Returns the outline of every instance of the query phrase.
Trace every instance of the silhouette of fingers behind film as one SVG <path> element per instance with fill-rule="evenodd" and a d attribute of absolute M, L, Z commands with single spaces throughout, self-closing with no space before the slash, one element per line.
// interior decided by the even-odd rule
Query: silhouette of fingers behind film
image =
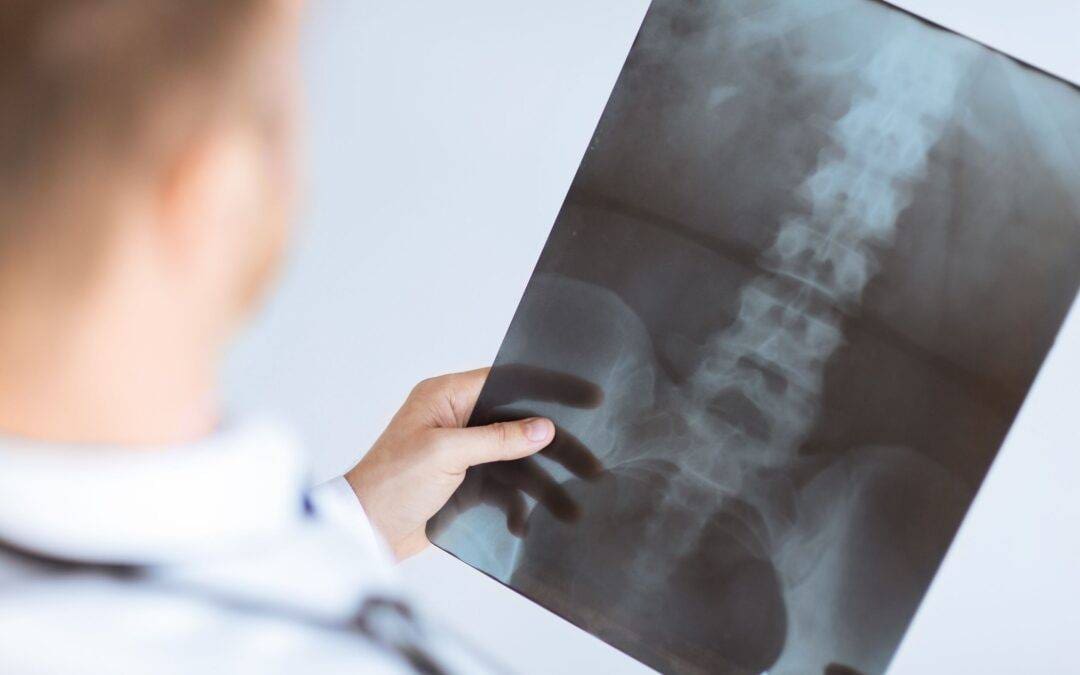
<path fill-rule="evenodd" d="M 525 400 L 543 402 L 551 402 L 571 407 L 589 409 L 598 407 L 603 402 L 603 392 L 600 387 L 580 377 L 539 367 L 517 364 L 493 366 L 477 403 L 470 426 L 477 426 L 489 423 L 477 418 L 498 408 Z"/>
<path fill-rule="evenodd" d="M 447 505 L 428 525 L 429 536 L 434 537 L 448 526 L 456 516 L 480 504 L 489 505 L 505 513 L 507 529 L 517 537 L 524 536 L 529 510 L 525 495 L 529 496 L 560 520 L 572 523 L 580 514 L 580 507 L 554 477 L 533 457 L 521 460 L 488 464 L 470 469 L 463 484 Z M 525 407 L 510 407 L 514 404 L 528 401 L 553 403 L 570 407 L 588 409 L 598 407 L 604 398 L 600 387 L 580 377 L 533 366 L 512 364 L 494 367 L 476 404 L 468 426 L 479 426 L 537 416 L 536 412 Z M 561 428 L 556 421 L 555 440 L 540 454 L 562 466 L 573 475 L 588 480 L 597 478 L 603 470 L 602 464 L 580 439 Z"/>

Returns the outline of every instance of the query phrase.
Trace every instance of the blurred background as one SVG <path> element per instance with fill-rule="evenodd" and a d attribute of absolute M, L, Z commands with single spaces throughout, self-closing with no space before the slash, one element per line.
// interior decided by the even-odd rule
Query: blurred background
<path fill-rule="evenodd" d="M 226 382 L 233 409 L 265 411 L 291 421 L 310 445 L 316 479 L 330 478 L 349 468 L 372 443 L 415 382 L 430 375 L 491 364 L 645 11 L 648 0 L 550 0 L 540 3 L 470 0 L 437 4 L 415 0 L 314 0 L 306 41 L 306 67 L 310 98 L 309 201 L 301 216 L 294 255 L 279 292 L 233 352 Z M 1048 536 L 1080 518 L 1080 508 L 1061 479 L 1080 470 L 1080 461 L 1064 450 L 1080 444 L 1080 434 L 1069 421 L 1079 405 L 1073 392 L 1080 374 L 1080 319 L 1075 310 L 896 662 L 896 672 L 910 672 L 983 658 L 981 672 L 1012 672 L 1008 662 L 1065 645 L 1064 627 L 1080 602 L 1077 583 L 1061 585 L 1080 561 L 1077 537 Z M 643 672 L 635 662 L 434 549 L 402 566 L 407 579 L 442 617 L 520 672 Z M 899 4 L 1075 82 L 1080 81 L 1080 3 L 1076 0 L 952 0 L 907 0 Z M 964 620 L 963 635 L 934 626 L 953 625 Z M 1024 573 L 1005 584 L 1002 575 Z"/>

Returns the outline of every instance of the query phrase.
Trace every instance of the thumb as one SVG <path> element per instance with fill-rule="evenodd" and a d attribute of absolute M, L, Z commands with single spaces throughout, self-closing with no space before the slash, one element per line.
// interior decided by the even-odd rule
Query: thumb
<path fill-rule="evenodd" d="M 519 459 L 532 455 L 550 444 L 554 438 L 555 432 L 554 424 L 550 420 L 543 418 L 530 418 L 519 421 L 495 423 L 487 426 L 459 429 L 448 429 L 441 431 L 448 436 L 451 459 L 456 469 L 462 472 L 472 466 L 486 463 Z"/>

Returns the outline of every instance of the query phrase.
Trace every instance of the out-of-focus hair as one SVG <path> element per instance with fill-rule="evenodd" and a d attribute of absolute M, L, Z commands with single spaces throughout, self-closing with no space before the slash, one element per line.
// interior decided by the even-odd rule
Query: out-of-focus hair
<path fill-rule="evenodd" d="M 0 0 L 0 237 L 26 213 L 82 181 L 88 191 L 118 168 L 153 171 L 152 163 L 170 140 L 151 127 L 162 126 L 162 117 L 173 117 L 172 133 L 179 136 L 226 95 L 225 88 L 242 55 L 246 39 L 271 0 Z"/>

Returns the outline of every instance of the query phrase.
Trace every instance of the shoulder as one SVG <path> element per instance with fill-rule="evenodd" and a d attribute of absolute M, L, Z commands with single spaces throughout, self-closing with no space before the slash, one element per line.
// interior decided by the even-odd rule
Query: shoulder
<path fill-rule="evenodd" d="M 240 611 L 205 595 L 176 593 L 145 584 L 85 574 L 59 577 L 27 577 L 17 586 L 5 585 L 0 593 L 0 673 L 74 672 L 87 673 L 150 672 L 160 673 L 229 672 L 244 673 L 347 672 L 400 673 L 396 663 L 386 659 L 377 647 L 344 632 L 329 630 L 293 620 L 286 614 L 276 615 Z"/>

